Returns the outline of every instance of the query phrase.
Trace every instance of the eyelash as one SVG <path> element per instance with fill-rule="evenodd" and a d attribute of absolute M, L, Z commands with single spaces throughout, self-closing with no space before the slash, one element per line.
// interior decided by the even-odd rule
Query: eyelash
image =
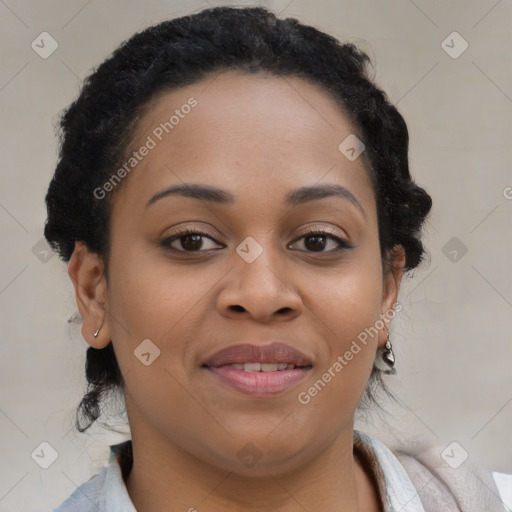
<path fill-rule="evenodd" d="M 299 251 L 302 252 L 308 252 L 314 254 L 327 254 L 338 253 L 347 249 L 353 248 L 353 246 L 339 237 L 334 235 L 332 231 L 328 227 L 323 230 L 313 228 L 309 228 L 306 232 L 294 240 L 291 244 L 295 244 L 299 240 L 306 237 L 317 235 L 324 236 L 336 242 L 340 246 L 336 249 L 328 251 Z M 188 227 L 161 241 L 159 245 L 171 251 L 185 253 L 199 253 L 209 251 L 207 250 L 189 251 L 170 247 L 171 243 L 188 235 L 197 235 L 208 238 L 216 243 L 217 241 L 208 234 L 193 228 Z"/>

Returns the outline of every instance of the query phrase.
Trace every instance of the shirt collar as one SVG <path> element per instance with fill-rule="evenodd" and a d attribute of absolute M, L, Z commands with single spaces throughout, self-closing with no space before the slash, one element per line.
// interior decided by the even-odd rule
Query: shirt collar
<path fill-rule="evenodd" d="M 111 512 L 137 512 L 132 502 L 123 479 L 121 468 L 117 459 L 118 452 L 127 444 L 132 442 L 129 440 L 122 443 L 110 446 L 110 454 L 108 462 L 104 485 L 99 500 L 99 509 Z"/>
<path fill-rule="evenodd" d="M 384 507 L 384 512 L 426 512 L 420 500 L 419 496 L 411 480 L 403 467 L 391 451 L 382 443 L 373 437 L 356 430 L 354 432 L 354 448 L 362 453 L 377 483 Z"/>

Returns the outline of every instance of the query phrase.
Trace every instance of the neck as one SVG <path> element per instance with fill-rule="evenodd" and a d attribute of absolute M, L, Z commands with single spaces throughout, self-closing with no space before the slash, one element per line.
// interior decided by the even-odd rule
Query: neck
<path fill-rule="evenodd" d="M 221 469 L 201 460 L 152 433 L 132 432 L 133 450 L 133 467 L 126 481 L 127 490 L 136 509 L 140 512 L 179 511 L 200 512 L 261 511 L 294 512 L 300 510 L 330 512 L 356 512 L 367 500 L 368 491 L 366 477 L 353 455 L 353 425 L 349 425 L 320 453 L 299 467 L 283 472 L 266 471 L 264 475 L 255 477 Z M 366 507 L 360 510 L 380 510 Z"/>

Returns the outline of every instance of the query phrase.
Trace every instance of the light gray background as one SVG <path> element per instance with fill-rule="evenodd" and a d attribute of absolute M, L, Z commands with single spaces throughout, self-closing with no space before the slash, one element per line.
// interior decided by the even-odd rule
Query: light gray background
<path fill-rule="evenodd" d="M 512 322 L 512 228 L 511 118 L 512 110 L 512 3 L 493 0 L 469 1 L 398 0 L 386 1 L 287 0 L 260 2 L 284 16 L 296 17 L 368 50 L 376 65 L 376 79 L 407 119 L 411 137 L 410 151 L 412 175 L 433 195 L 434 209 L 424 237 L 431 253 L 430 261 L 405 282 L 400 300 L 404 307 L 392 330 L 398 370 L 393 386 L 402 406 L 386 405 L 391 414 L 383 418 L 375 415 L 357 427 L 391 441 L 395 431 L 421 434 L 444 447 L 455 440 L 473 457 L 494 470 L 512 472 Z M 32 250 L 41 238 L 46 215 L 43 199 L 56 162 L 57 141 L 53 131 L 59 112 L 75 98 L 81 80 L 123 40 L 148 25 L 218 3 L 197 1 L 30 1 L 0 0 L 0 67 L 1 153 L 0 225 L 2 235 L 0 277 L 1 381 L 0 420 L 1 434 L 0 511 L 43 511 L 57 505 L 106 461 L 108 443 L 125 439 L 95 428 L 86 436 L 73 431 L 74 410 L 83 393 L 85 342 L 66 323 L 77 307 L 65 267 L 56 256 L 44 264 Z M 42 59 L 31 47 L 31 43 L 42 31 L 48 31 L 60 46 L 48 59 Z M 60 456 L 46 471 L 32 460 L 31 453 L 43 441 L 49 442 Z M 456 59 L 448 55 L 440 44 L 455 30 L 470 44 L 467 50 Z M 443 249 L 453 236 L 467 247 L 467 253 L 454 262 L 449 259 L 451 247 Z"/>

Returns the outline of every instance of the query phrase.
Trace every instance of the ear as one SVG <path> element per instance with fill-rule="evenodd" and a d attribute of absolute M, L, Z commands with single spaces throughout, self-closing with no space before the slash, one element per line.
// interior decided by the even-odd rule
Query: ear
<path fill-rule="evenodd" d="M 390 328 L 390 321 L 392 317 L 398 297 L 400 286 L 404 271 L 405 263 L 405 251 L 401 245 L 396 245 L 391 250 L 388 255 L 385 265 L 383 281 L 383 292 L 381 310 L 381 316 L 386 326 L 379 334 L 379 347 L 384 347 L 387 337 L 387 333 Z"/>
<path fill-rule="evenodd" d="M 102 259 L 98 254 L 91 252 L 83 242 L 77 241 L 72 255 L 68 264 L 68 273 L 75 289 L 75 297 L 83 321 L 81 331 L 84 340 L 93 347 L 99 349 L 106 347 L 111 342 L 111 333 L 107 318 L 107 283 L 104 274 L 104 264 Z M 98 335 L 94 337 L 96 329 L 100 329 Z"/>

